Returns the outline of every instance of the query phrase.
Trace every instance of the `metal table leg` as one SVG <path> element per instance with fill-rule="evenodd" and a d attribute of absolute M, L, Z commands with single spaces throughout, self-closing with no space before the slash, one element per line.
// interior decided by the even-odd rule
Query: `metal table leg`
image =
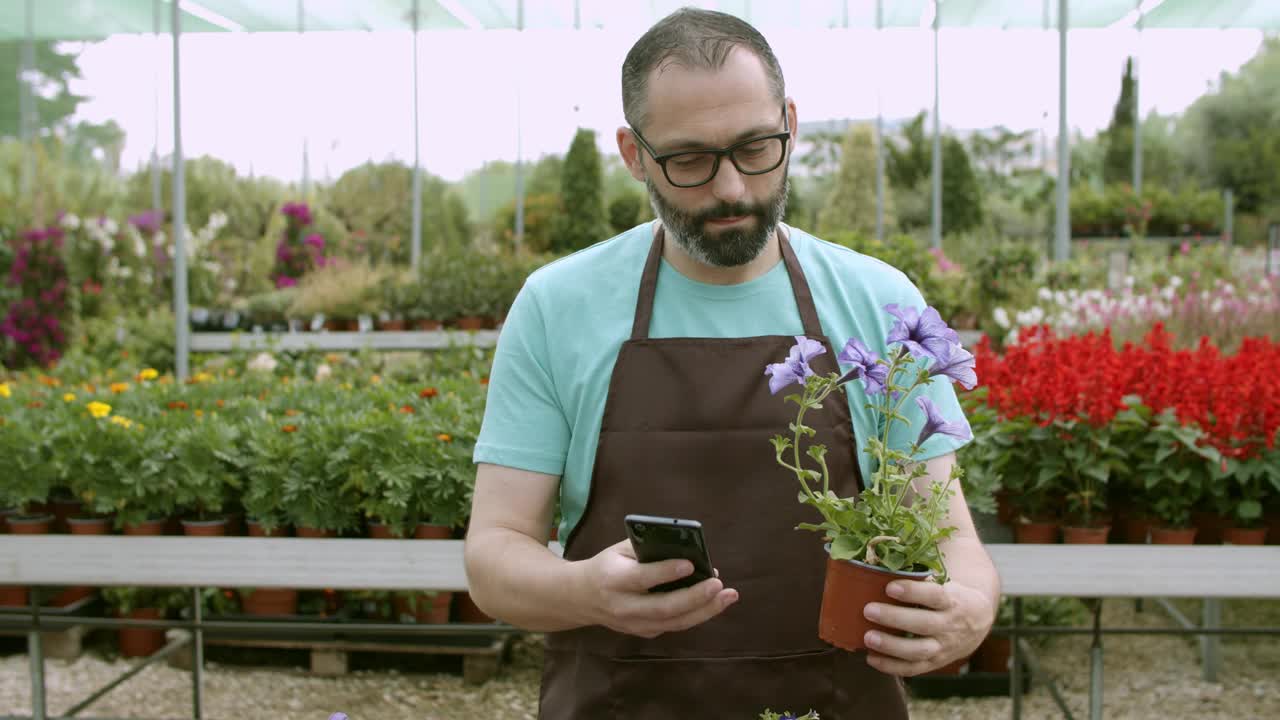
<path fill-rule="evenodd" d="M 1219 635 L 1214 634 L 1200 636 L 1200 641 L 1202 657 L 1202 678 L 1208 682 L 1218 682 L 1218 672 L 1221 662 L 1221 640 Z M 1202 627 L 1206 629 L 1220 629 L 1222 620 L 1222 611 L 1221 600 L 1217 598 L 1204 598 L 1202 609 Z"/>
<path fill-rule="evenodd" d="M 1101 720 L 1103 704 L 1103 650 L 1101 642 L 1101 626 L 1100 619 L 1102 604 L 1102 598 L 1095 598 L 1091 601 L 1093 605 L 1093 640 L 1090 652 L 1090 667 L 1091 671 L 1090 686 L 1090 720 Z"/>
<path fill-rule="evenodd" d="M 1018 631 L 1023 619 L 1022 598 L 1015 595 L 1012 599 L 1013 615 L 1013 623 L 1009 633 L 1012 653 L 1012 664 L 1010 673 L 1012 708 L 1012 720 L 1021 720 L 1022 692 L 1022 661 Z"/>
<path fill-rule="evenodd" d="M 31 702 L 32 706 L 33 720 L 46 720 L 46 701 L 43 654 L 40 618 L 41 595 L 39 587 L 31 587 L 29 591 L 29 601 L 32 607 L 32 625 L 28 637 L 30 669 L 32 688 Z"/>
<path fill-rule="evenodd" d="M 202 688 L 203 654 L 202 601 L 200 588 L 193 588 L 192 592 L 193 604 L 193 615 L 196 626 L 193 630 L 192 649 L 193 714 L 194 720 L 202 720 Z"/>

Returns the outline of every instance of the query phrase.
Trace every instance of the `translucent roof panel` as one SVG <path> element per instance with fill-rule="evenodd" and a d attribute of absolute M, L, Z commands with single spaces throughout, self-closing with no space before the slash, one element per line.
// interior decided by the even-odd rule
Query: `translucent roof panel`
<path fill-rule="evenodd" d="M 717 9 L 740 16 L 761 28 L 868 28 L 877 26 L 876 0 L 420 0 L 419 27 L 425 30 L 544 29 L 619 29 L 639 31 L 684 4 Z M 33 33 L 41 39 L 83 39 L 152 32 L 153 0 L 36 0 Z M 1239 28 L 1280 29 L 1280 0 L 1144 0 L 1146 28 Z M 183 32 L 292 32 L 298 30 L 298 0 L 178 0 L 183 11 Z M 412 0 L 303 0 L 303 29 L 311 32 L 404 30 L 411 26 Z M 1058 0 L 943 0 L 940 11 L 941 25 L 947 28 L 1056 28 Z M 1133 25 L 1137 17 L 1135 0 L 1070 0 L 1069 22 L 1074 29 Z M 933 17 L 933 0 L 883 0 L 883 21 L 885 28 L 928 27 Z M 0 0 L 0 39 L 22 38 L 25 26 L 25 0 Z M 168 29 L 172 0 L 162 0 L 162 29 Z"/>

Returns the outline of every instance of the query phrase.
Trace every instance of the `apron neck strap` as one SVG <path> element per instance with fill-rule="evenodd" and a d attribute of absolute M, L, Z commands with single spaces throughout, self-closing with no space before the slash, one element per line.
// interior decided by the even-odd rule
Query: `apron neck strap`
<path fill-rule="evenodd" d="M 652 316 L 658 276 L 662 256 L 665 228 L 659 225 L 654 234 L 654 239 L 642 274 L 631 339 L 640 340 L 648 338 Z M 782 257 L 789 276 L 793 293 L 800 315 L 805 335 L 819 340 L 823 335 L 811 291 L 797 258 L 788 240 L 779 228 L 777 232 Z"/>

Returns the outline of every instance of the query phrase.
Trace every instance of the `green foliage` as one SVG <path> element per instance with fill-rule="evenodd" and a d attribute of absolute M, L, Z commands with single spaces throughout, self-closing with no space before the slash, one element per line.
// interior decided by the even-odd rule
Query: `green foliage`
<path fill-rule="evenodd" d="M 953 137 L 948 136 L 943 139 L 943 157 L 942 174 L 943 194 L 942 198 L 943 212 L 942 220 L 943 232 L 964 232 L 980 226 L 984 218 L 983 195 L 976 175 L 970 163 L 967 151 L 962 143 Z"/>
<path fill-rule="evenodd" d="M 1108 184 L 1133 182 L 1133 154 L 1136 105 L 1132 58 L 1126 58 L 1119 97 L 1116 104 L 1111 122 L 1104 134 L 1106 147 L 1103 165 L 1103 180 Z"/>
<path fill-rule="evenodd" d="M 411 258 L 412 224 L 413 168 L 398 162 L 367 163 L 347 171 L 330 187 L 322 191 L 320 206 L 333 214 L 344 231 L 341 235 L 351 235 L 360 238 L 356 244 L 363 246 L 362 252 L 353 247 L 339 249 L 338 254 L 350 257 L 365 257 L 377 262 L 408 264 Z M 472 232 L 462 199 L 450 200 L 453 192 L 445 181 L 424 172 L 421 179 L 422 237 L 424 251 L 437 247 L 463 248 L 470 245 Z M 337 239 L 320 227 L 328 242 L 334 243 Z"/>
<path fill-rule="evenodd" d="M 521 250 L 536 253 L 552 252 L 557 239 L 556 234 L 562 210 L 561 200 L 558 194 L 527 195 L 524 204 L 524 232 Z M 515 235 L 516 213 L 515 203 L 511 202 L 500 210 L 495 221 L 497 244 L 505 250 L 515 250 Z"/>
<path fill-rule="evenodd" d="M 185 607 L 188 600 L 188 594 L 186 590 L 166 588 L 121 587 L 105 587 L 100 590 L 107 606 L 115 609 L 121 615 L 127 615 L 137 609 L 160 609 L 163 615 L 168 615 L 167 611 Z"/>
<path fill-rule="evenodd" d="M 608 205 L 608 217 L 611 230 L 616 234 L 624 232 L 639 224 L 642 215 L 647 204 L 646 198 L 641 194 L 633 192 L 617 195 Z"/>
<path fill-rule="evenodd" d="M 827 236 L 840 231 L 851 231 L 869 235 L 874 235 L 877 209 L 876 186 L 876 159 L 874 131 L 864 124 L 850 129 L 842 146 L 839 170 L 832 182 L 818 217 L 818 233 Z M 892 227 L 896 224 L 892 195 L 886 186 L 884 209 L 885 227 Z"/>
<path fill-rule="evenodd" d="M 550 248 L 557 253 L 571 252 L 599 242 L 609 236 L 609 225 L 606 221 L 600 155 L 596 146 L 595 131 L 579 128 L 566 155 L 562 172 L 560 190 L 563 212 Z"/>
<path fill-rule="evenodd" d="M 34 41 L 34 68 L 40 78 L 40 90 L 34 93 L 36 131 L 60 128 L 75 114 L 80 103 L 88 99 L 71 91 L 70 84 L 81 78 L 76 54 L 60 51 L 57 41 Z M 24 40 L 8 40 L 0 42 L 0 137 L 18 137 L 20 128 L 21 76 Z"/>
<path fill-rule="evenodd" d="M 902 142 L 889 139 L 886 145 L 886 173 L 891 184 L 896 188 L 909 188 L 916 187 L 929 179 L 932 169 L 932 139 L 926 138 L 924 126 L 926 112 L 922 111 L 901 129 Z"/>
<path fill-rule="evenodd" d="M 991 313 L 996 307 L 1020 307 L 1031 300 L 1040 258 L 1035 246 L 1030 243 L 1007 240 L 999 240 L 990 244 L 968 270 L 974 281 L 974 310 L 978 312 L 983 323 L 989 322 Z M 983 327 L 991 334 L 1001 335 L 992 328 Z"/>

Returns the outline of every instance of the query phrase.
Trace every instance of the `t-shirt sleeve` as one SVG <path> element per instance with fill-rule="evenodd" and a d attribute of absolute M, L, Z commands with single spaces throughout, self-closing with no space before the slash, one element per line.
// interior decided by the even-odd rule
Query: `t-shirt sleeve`
<path fill-rule="evenodd" d="M 947 376 L 934 376 L 929 382 L 918 387 L 906 398 L 899 411 L 908 421 L 895 420 L 889 432 L 889 447 L 906 453 L 918 438 L 925 423 L 926 415 L 916 402 L 916 398 L 923 395 L 933 402 L 940 416 L 948 422 L 962 423 L 969 432 L 967 438 L 958 438 L 944 433 L 935 433 L 918 449 L 915 460 L 922 461 L 938 457 L 957 450 L 971 441 L 972 430 L 962 408 L 955 387 Z M 897 382 L 903 385 L 909 385 L 922 364 L 932 364 L 932 360 L 917 359 L 904 370 L 899 372 Z M 917 288 L 908 283 L 908 290 L 903 302 L 921 312 L 928 306 Z M 889 346 L 891 352 L 897 351 L 899 345 Z"/>
<path fill-rule="evenodd" d="M 498 339 L 488 387 L 485 411 L 473 458 L 475 463 L 489 463 L 558 476 L 563 474 L 570 441 L 570 427 L 555 385 L 549 349 L 548 330 L 534 284 L 527 282 L 512 305 Z"/>

